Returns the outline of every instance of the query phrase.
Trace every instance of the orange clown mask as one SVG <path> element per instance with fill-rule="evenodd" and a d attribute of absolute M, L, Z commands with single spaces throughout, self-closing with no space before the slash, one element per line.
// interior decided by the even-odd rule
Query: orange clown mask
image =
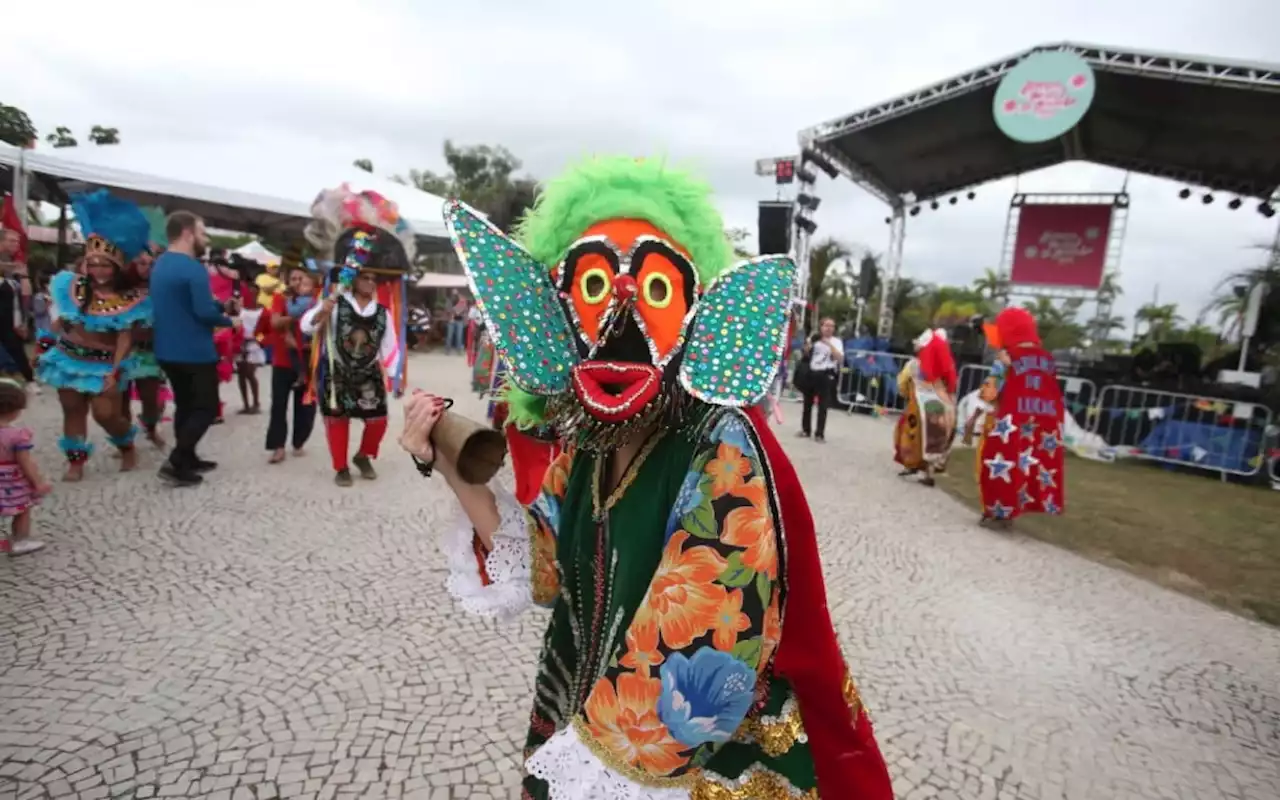
<path fill-rule="evenodd" d="M 732 252 L 723 237 L 723 224 L 698 185 L 657 164 L 615 161 L 587 163 L 566 182 L 552 182 L 522 229 L 522 238 L 547 261 L 542 261 L 466 205 L 452 200 L 445 206 L 445 221 L 495 346 L 508 367 L 511 393 L 544 409 L 537 418 L 562 432 L 577 430 L 584 445 L 603 448 L 650 424 L 677 424 L 694 402 L 745 408 L 765 394 L 781 362 L 796 265 L 786 256 L 766 256 L 731 264 Z"/>

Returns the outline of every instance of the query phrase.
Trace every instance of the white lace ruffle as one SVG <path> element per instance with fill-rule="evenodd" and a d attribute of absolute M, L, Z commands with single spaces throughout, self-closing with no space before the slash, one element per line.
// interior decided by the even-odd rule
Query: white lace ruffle
<path fill-rule="evenodd" d="M 447 560 L 450 573 L 446 583 L 447 590 L 468 612 L 505 621 L 514 617 L 533 605 L 531 581 L 531 545 L 529 533 L 530 519 L 527 512 L 509 491 L 491 484 L 501 520 L 493 537 L 494 547 L 486 559 L 486 570 L 491 582 L 488 586 L 483 584 L 473 548 L 474 531 L 470 521 L 460 509 L 457 521 L 442 539 L 441 548 Z"/>
<path fill-rule="evenodd" d="M 654 788 L 637 783 L 613 771 L 599 760 L 580 740 L 574 726 L 570 725 L 555 734 L 526 760 L 525 767 L 529 774 L 548 782 L 550 800 L 689 800 L 689 791 L 683 788 Z"/>

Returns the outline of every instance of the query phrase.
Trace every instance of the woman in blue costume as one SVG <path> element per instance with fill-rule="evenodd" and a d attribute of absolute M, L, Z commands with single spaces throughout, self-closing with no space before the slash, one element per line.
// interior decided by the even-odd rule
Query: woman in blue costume
<path fill-rule="evenodd" d="M 84 275 L 63 271 L 50 280 L 50 294 L 57 317 L 55 342 L 40 358 L 37 374 L 40 382 L 57 389 L 63 412 L 63 435 L 58 444 L 69 462 L 64 480 L 79 481 L 93 446 L 87 440 L 89 414 L 107 432 L 109 441 L 120 451 L 122 472 L 136 467 L 134 441 L 137 431 L 123 412 L 122 388 L 132 367 L 133 328 L 150 324 L 151 314 L 148 293 L 130 284 L 123 268 L 147 246 L 150 225 L 137 206 L 101 191 L 72 197 L 72 206 L 85 239 Z"/>
<path fill-rule="evenodd" d="M 142 408 L 139 418 L 146 436 L 157 448 L 163 449 L 167 446 L 158 429 L 164 409 L 162 390 L 164 383 L 164 375 L 154 354 L 152 329 L 149 318 L 133 329 L 133 353 L 127 362 L 129 369 L 126 377 L 129 385 L 136 390 Z M 147 291 L 151 267 L 162 246 L 153 243 L 134 259 L 126 270 L 126 274 L 142 293 Z M 131 418 L 132 412 L 129 388 L 124 389 L 123 409 L 126 417 Z"/>

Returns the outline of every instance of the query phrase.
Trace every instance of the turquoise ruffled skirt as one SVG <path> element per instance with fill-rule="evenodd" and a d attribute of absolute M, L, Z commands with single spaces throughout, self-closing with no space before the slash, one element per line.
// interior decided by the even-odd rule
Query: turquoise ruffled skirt
<path fill-rule="evenodd" d="M 60 390 L 65 389 L 91 395 L 101 394 L 104 390 L 107 378 L 112 373 L 114 356 L 111 351 L 95 349 L 60 341 L 40 356 L 36 369 L 36 376 L 41 383 Z M 122 375 L 128 375 L 133 367 L 134 356 L 130 355 L 121 365 Z"/>
<path fill-rule="evenodd" d="M 154 352 L 148 349 L 135 349 L 127 361 L 128 366 L 123 373 L 125 381 L 130 382 L 140 379 L 163 378 L 163 372 L 155 356 Z"/>

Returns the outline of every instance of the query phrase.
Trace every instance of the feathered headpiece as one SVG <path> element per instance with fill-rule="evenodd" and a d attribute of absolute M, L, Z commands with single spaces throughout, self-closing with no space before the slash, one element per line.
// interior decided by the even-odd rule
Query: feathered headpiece
<path fill-rule="evenodd" d="M 144 251 L 149 243 L 151 227 L 147 218 L 138 206 L 131 202 L 114 196 L 103 188 L 91 193 L 79 193 L 71 195 L 71 203 L 75 217 L 85 238 L 85 258 L 97 256 L 104 258 L 121 267 Z"/>
<path fill-rule="evenodd" d="M 398 272 L 406 270 L 414 258 L 416 247 L 413 230 L 401 216 L 395 203 L 372 191 L 354 192 L 347 183 L 337 188 L 325 190 L 318 195 L 311 208 L 313 219 L 304 232 L 306 237 L 322 257 L 330 254 L 336 265 L 357 270 L 367 268 Z"/>

